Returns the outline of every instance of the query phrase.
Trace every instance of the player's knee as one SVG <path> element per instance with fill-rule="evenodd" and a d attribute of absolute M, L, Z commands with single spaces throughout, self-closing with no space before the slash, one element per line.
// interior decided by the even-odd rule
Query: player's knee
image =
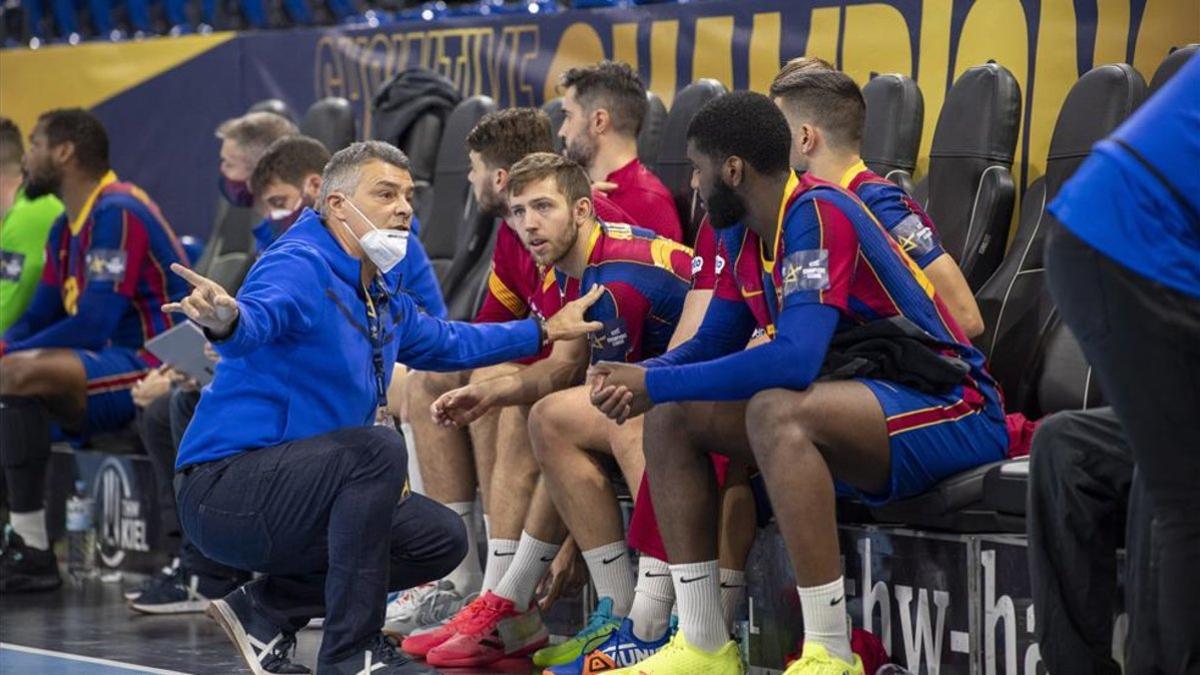
<path fill-rule="evenodd" d="M 804 420 L 802 403 L 803 393 L 780 389 L 771 389 L 757 393 L 748 403 L 745 422 L 747 434 L 755 454 L 761 458 L 770 456 L 779 450 L 791 449 L 802 444 L 809 434 Z"/>
<path fill-rule="evenodd" d="M 685 439 L 688 427 L 687 410 L 685 404 L 675 403 L 657 405 L 646 413 L 644 423 L 645 449 L 647 462 L 664 459 L 669 456 L 668 452 L 675 445 L 669 441 L 684 435 Z"/>
<path fill-rule="evenodd" d="M 550 395 L 540 400 L 531 407 L 528 419 L 528 425 L 531 442 L 535 457 L 539 464 L 554 460 L 555 449 L 561 445 L 561 441 L 569 430 L 569 418 L 564 413 L 564 406 L 560 397 Z"/>
<path fill-rule="evenodd" d="M 33 394 L 33 386 L 37 379 L 38 363 L 36 357 L 31 353 L 25 351 L 0 357 L 0 395 L 11 396 L 24 396 Z"/>

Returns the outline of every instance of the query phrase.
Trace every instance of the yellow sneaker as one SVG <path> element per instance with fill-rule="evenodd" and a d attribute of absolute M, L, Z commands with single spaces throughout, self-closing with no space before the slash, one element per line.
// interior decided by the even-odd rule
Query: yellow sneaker
<path fill-rule="evenodd" d="M 680 629 L 668 644 L 648 659 L 629 667 L 611 671 L 606 675 L 741 675 L 743 670 L 737 645 L 733 641 L 729 641 L 714 654 L 689 645 Z"/>
<path fill-rule="evenodd" d="M 860 657 L 855 655 L 853 664 L 848 663 L 829 654 L 823 645 L 806 641 L 800 658 L 789 666 L 783 675 L 864 675 L 864 668 Z"/>

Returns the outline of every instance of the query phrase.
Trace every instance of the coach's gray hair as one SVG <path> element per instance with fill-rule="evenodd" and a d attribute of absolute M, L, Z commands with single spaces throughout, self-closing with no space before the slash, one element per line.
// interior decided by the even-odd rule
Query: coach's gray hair
<path fill-rule="evenodd" d="M 407 171 L 411 171 L 409 159 L 403 152 L 393 145 L 380 141 L 365 141 L 354 143 L 334 154 L 326 165 L 322 178 L 322 184 L 317 202 L 319 211 L 324 215 L 327 199 L 333 193 L 351 194 L 356 190 L 361 174 L 361 167 L 368 162 L 378 160 Z"/>

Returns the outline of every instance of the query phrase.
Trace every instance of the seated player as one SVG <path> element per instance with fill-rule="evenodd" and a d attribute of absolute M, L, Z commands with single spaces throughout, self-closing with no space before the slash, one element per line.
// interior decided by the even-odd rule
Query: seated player
<path fill-rule="evenodd" d="M 442 424 L 468 424 L 491 408 L 533 404 L 549 393 L 580 384 L 589 360 L 637 360 L 663 352 L 679 317 L 688 288 L 691 251 L 680 244 L 626 224 L 606 223 L 595 219 L 587 176 L 578 164 L 550 152 L 531 155 L 514 165 L 508 179 L 507 191 L 512 221 L 538 264 L 554 268 L 557 291 L 564 293 L 570 280 L 578 283 L 583 294 L 601 284 L 607 291 L 585 316 L 604 325 L 587 339 L 557 344 L 549 357 L 516 373 L 474 383 L 443 395 L 432 405 L 433 416 Z M 544 645 L 548 637 L 536 607 L 532 606 L 534 592 L 567 534 L 543 483 L 537 484 L 511 564 L 494 589 L 487 591 L 442 628 L 405 639 L 404 650 L 424 657 L 434 666 L 483 666 L 505 657 L 527 654 Z M 622 617 L 629 607 L 613 607 L 609 588 L 621 586 L 623 598 L 632 595 L 633 576 L 623 541 L 615 547 L 584 554 L 602 596 L 602 615 Z M 642 468 L 639 456 L 633 467 L 639 480 Z"/>
<path fill-rule="evenodd" d="M 652 493 L 668 553 L 679 608 L 680 630 L 665 649 L 622 673 L 739 673 L 741 669 L 737 648 L 722 625 L 715 543 L 715 491 L 705 452 L 725 452 L 755 463 L 761 469 L 795 572 L 804 619 L 805 651 L 788 673 L 862 673 L 861 660 L 850 652 L 834 510 L 835 484 L 873 505 L 917 495 L 945 476 L 1005 457 L 1008 444 L 1001 396 L 978 351 L 972 348 L 925 276 L 855 196 L 808 174 L 799 178 L 789 167 L 790 134 L 785 117 L 764 95 L 738 91 L 711 101 L 694 118 L 687 133 L 694 178 L 729 263 L 718 275 L 716 294 L 694 339 L 643 365 L 604 363 L 592 367 L 593 403 L 618 423 L 646 412 L 644 445 Z M 773 339 L 765 345 L 738 351 L 757 327 Z M 870 350 L 868 341 L 895 340 L 890 348 Z M 894 349 L 904 351 L 904 360 L 889 357 Z M 857 345 L 853 360 L 841 351 Z"/>
<path fill-rule="evenodd" d="M 221 140 L 218 189 L 224 198 L 234 207 L 247 208 L 254 206 L 255 197 L 249 186 L 250 177 L 256 165 L 271 144 L 282 137 L 298 133 L 297 127 L 287 118 L 271 112 L 253 112 L 227 120 L 218 126 L 215 135 Z"/>
<path fill-rule="evenodd" d="M 814 67 L 815 59 L 800 57 L 789 62 L 777 75 L 771 86 L 770 95 L 788 120 L 792 136 L 791 165 L 800 171 L 807 171 L 817 178 L 835 183 L 857 195 L 932 282 L 938 294 L 969 339 L 983 333 L 984 326 L 976 301 L 957 263 L 943 248 L 934 225 L 928 215 L 902 188 L 870 171 L 859 154 L 866 113 L 865 103 L 858 85 L 847 75 L 830 67 Z"/>
<path fill-rule="evenodd" d="M 8 118 L 0 117 L 0 334 L 7 330 L 24 313 L 38 285 L 43 267 L 43 255 L 50 228 L 63 209 L 61 202 L 51 193 L 36 199 L 29 199 L 23 190 L 24 174 L 22 170 L 23 142 L 18 127 Z"/>
<path fill-rule="evenodd" d="M 31 136 L 25 164 L 28 177 L 25 194 L 32 199 L 53 192 L 67 208 L 50 230 L 42 279 L 26 312 L 4 335 L 0 347 L 0 458 L 7 479 L 11 523 L 17 535 L 5 555 L 0 588 L 6 591 L 54 589 L 61 581 L 47 537 L 44 514 L 44 489 L 53 422 L 75 435 L 121 428 L 132 420 L 135 412 L 129 389 L 157 362 L 142 348 L 146 340 L 171 327 L 175 321 L 160 310 L 160 305 L 184 296 L 187 284 L 166 271 L 171 264 L 186 261 L 181 246 L 158 208 L 138 186 L 120 182 L 110 169 L 108 137 L 100 121 L 83 109 L 61 109 L 42 114 Z"/>
<path fill-rule="evenodd" d="M 633 223 L 654 231 L 661 236 L 682 242 L 682 227 L 671 193 L 655 175 L 639 161 L 637 153 L 637 137 L 648 106 L 646 89 L 636 71 L 627 64 L 609 61 L 602 61 L 594 65 L 569 69 L 559 81 L 563 93 L 563 122 L 558 132 L 563 141 L 565 155 L 585 168 L 594 185 L 605 190 L 607 195 L 633 218 Z"/>
<path fill-rule="evenodd" d="M 469 430 L 440 427 L 425 412 L 439 396 L 470 381 L 471 371 L 455 373 L 413 373 L 407 392 L 413 436 L 425 494 L 458 513 L 467 527 L 470 547 L 478 539 L 473 514 L 477 485 L 484 508 L 488 525 L 488 547 L 483 571 L 474 548 L 446 579 L 415 589 L 389 605 L 386 631 L 399 637 L 448 619 L 474 594 L 493 588 L 511 563 L 537 476 L 537 466 L 528 442 L 526 411 L 519 406 L 497 410 L 471 423 Z M 533 315 L 548 318 L 556 312 L 563 300 L 551 274 L 528 253 L 510 222 L 505 192 L 511 166 L 528 154 L 553 151 L 553 138 L 549 116 L 534 108 L 512 108 L 485 115 L 466 138 L 471 166 L 468 178 L 481 211 L 505 219 L 498 228 L 485 299 L 474 321 L 478 323 L 504 322 Z M 607 222 L 630 223 L 629 216 L 600 192 L 591 193 L 596 216 Z M 548 356 L 548 349 L 536 356 L 478 371 L 474 377 L 483 379 L 517 371 Z M 567 287 L 567 300 L 577 296 L 577 282 Z"/>

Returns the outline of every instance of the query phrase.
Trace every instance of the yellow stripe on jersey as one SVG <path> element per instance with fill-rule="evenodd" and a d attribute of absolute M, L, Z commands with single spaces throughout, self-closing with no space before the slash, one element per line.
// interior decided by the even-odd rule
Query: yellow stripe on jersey
<path fill-rule="evenodd" d="M 489 292 L 515 316 L 522 316 L 526 310 L 526 304 L 516 294 L 507 287 L 493 269 L 489 275 L 488 284 Z"/>
<path fill-rule="evenodd" d="M 661 237 L 651 240 L 651 255 L 655 266 L 669 271 L 674 272 L 674 267 L 671 260 L 671 255 L 682 250 L 690 259 L 693 254 L 692 249 L 676 241 Z"/>

